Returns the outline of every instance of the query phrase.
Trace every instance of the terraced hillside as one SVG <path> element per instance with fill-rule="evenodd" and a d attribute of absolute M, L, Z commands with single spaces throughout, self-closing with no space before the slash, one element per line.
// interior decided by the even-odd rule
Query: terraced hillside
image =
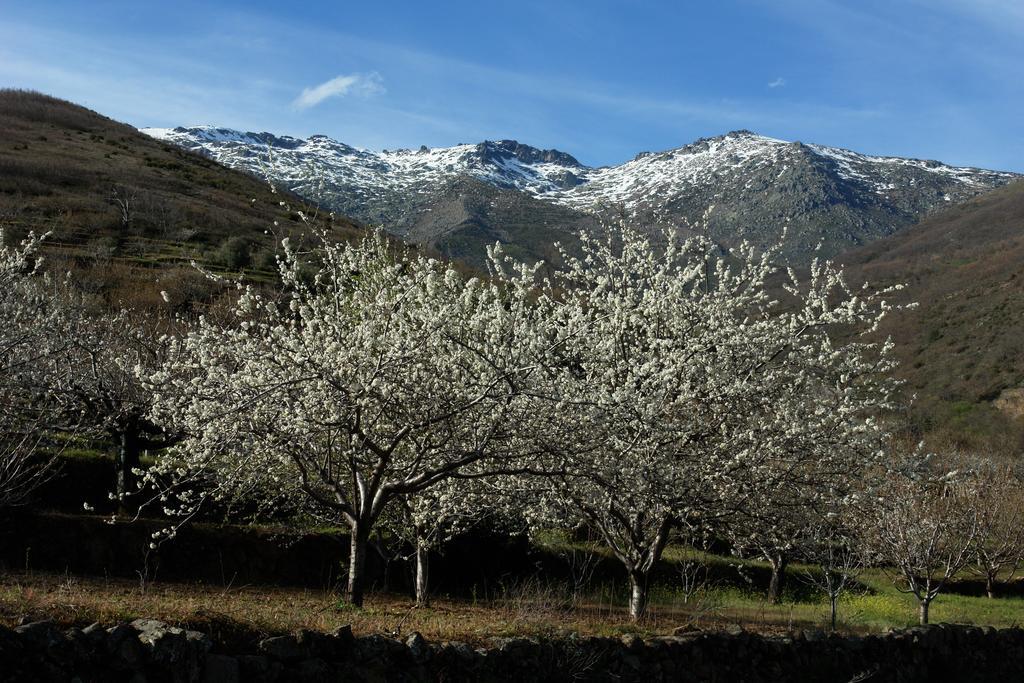
<path fill-rule="evenodd" d="M 0 101 L 0 222 L 7 239 L 16 239 L 30 231 L 51 232 L 49 257 L 77 270 L 85 284 L 111 300 L 128 299 L 154 303 L 160 289 L 177 286 L 203 288 L 203 281 L 187 266 L 193 258 L 219 270 L 261 272 L 273 265 L 274 238 L 266 232 L 275 228 L 283 234 L 299 225 L 298 215 L 279 206 L 283 198 L 300 207 L 297 197 L 272 193 L 269 185 L 246 173 L 228 168 L 210 159 L 143 135 L 133 128 L 76 105 L 33 92 L 1 90 Z M 339 238 L 359 234 L 362 230 L 346 219 L 334 221 Z"/>

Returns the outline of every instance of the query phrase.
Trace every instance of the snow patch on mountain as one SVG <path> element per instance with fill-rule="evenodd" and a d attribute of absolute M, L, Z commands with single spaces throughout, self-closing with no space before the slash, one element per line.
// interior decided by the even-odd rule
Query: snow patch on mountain
<path fill-rule="evenodd" d="M 793 143 L 740 130 L 663 152 L 641 154 L 622 165 L 595 168 L 586 166 L 567 154 L 553 150 L 541 150 L 509 140 L 447 147 L 374 151 L 356 148 L 319 134 L 303 139 L 204 126 L 185 128 L 142 128 L 143 133 L 205 154 L 227 165 L 264 175 L 308 196 L 320 183 L 344 189 L 356 198 L 381 199 L 394 194 L 421 194 L 432 191 L 458 176 L 469 176 L 501 188 L 520 190 L 540 199 L 585 211 L 612 204 L 629 210 L 664 202 L 681 193 L 708 188 L 771 169 L 775 178 L 782 179 L 800 154 L 816 156 L 833 166 L 838 177 L 867 186 L 867 190 L 883 195 L 901 184 L 917 184 L 916 177 L 894 177 L 899 170 L 915 170 L 967 188 L 991 187 L 1012 179 L 1015 174 L 952 166 L 933 161 L 865 155 L 842 149 L 813 144 Z"/>

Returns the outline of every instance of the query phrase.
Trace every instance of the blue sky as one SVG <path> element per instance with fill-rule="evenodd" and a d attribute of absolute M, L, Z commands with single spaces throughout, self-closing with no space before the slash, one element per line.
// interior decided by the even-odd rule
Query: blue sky
<path fill-rule="evenodd" d="M 702 137 L 744 127 L 774 137 L 846 147 L 864 152 L 939 159 L 951 163 L 1024 171 L 1024 0 L 726 0 L 699 2 L 520 0 L 516 2 L 192 2 L 0 1 L 0 86 L 31 88 L 69 99 L 136 126 L 172 126 L 202 123 L 303 136 L 320 132 L 354 145 L 377 149 L 513 138 L 541 147 L 557 147 L 592 165 L 623 162 L 640 151 L 672 148 Z"/>

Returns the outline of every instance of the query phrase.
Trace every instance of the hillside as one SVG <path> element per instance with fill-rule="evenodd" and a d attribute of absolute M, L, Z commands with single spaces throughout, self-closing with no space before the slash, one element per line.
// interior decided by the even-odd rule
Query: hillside
<path fill-rule="evenodd" d="M 517 257 L 553 259 L 552 242 L 572 243 L 574 231 L 593 229 L 597 218 L 583 208 L 584 198 L 627 188 L 675 205 L 680 215 L 703 209 L 702 201 L 715 201 L 715 215 L 754 226 L 758 216 L 773 215 L 772 225 L 819 220 L 832 227 L 848 219 L 867 231 L 831 242 L 870 242 L 841 256 L 855 278 L 878 284 L 907 282 L 903 300 L 920 302 L 919 309 L 890 317 L 884 331 L 894 336 L 908 388 L 919 395 L 913 417 L 922 430 L 1019 439 L 1013 416 L 1024 414 L 1024 180 L 979 195 L 985 188 L 1011 180 L 1009 175 L 894 159 L 880 160 L 807 145 L 778 143 L 743 132 L 657 155 L 646 155 L 615 169 L 588 169 L 567 154 L 506 142 L 437 150 L 388 152 L 384 159 L 393 166 L 376 171 L 391 184 L 406 182 L 402 204 L 391 203 L 393 189 L 366 180 L 363 199 L 348 198 L 353 212 L 364 199 L 391 230 L 414 242 L 433 246 L 440 254 L 480 267 L 486 246 L 500 240 Z M 326 139 L 299 140 L 248 136 L 203 128 L 206 138 L 226 142 L 224 147 L 193 146 L 197 154 L 75 105 L 39 94 L 0 90 L 0 224 L 12 239 L 31 231 L 53 231 L 49 249 L 54 268 L 75 270 L 81 283 L 111 302 L 158 303 L 160 289 L 183 291 L 179 301 L 208 297 L 212 287 L 187 264 L 194 258 L 215 269 L 267 278 L 275 244 L 269 228 L 282 235 L 301 226 L 297 214 L 279 206 L 283 198 L 297 207 L 297 197 L 272 193 L 268 185 L 246 172 L 226 168 L 209 156 L 252 171 L 269 144 L 279 173 L 292 165 L 278 150 L 331 145 Z M 863 205 L 837 183 L 843 174 L 849 183 L 890 183 L 890 190 L 873 185 L 877 197 L 902 197 L 901 222 L 925 212 L 923 221 L 887 236 L 870 232 Z M 719 173 L 711 195 L 674 194 L 658 183 L 704 182 L 710 158 L 732 159 L 732 174 L 744 178 L 754 199 L 721 203 L 735 189 L 732 175 Z M 711 233 L 726 245 L 751 234 L 731 234 L 712 220 Z M 334 222 L 339 238 L 361 234 L 361 228 L 340 217 Z M 345 148 L 371 167 L 374 153 Z M 307 186 L 289 176 L 289 187 L 306 194 Z M 627 194 L 608 195 L 639 211 Z M 356 166 L 338 161 L 337 168 L 354 175 Z M 246 164 L 216 151 L 248 156 Z M 881 216 L 899 213 L 876 204 Z"/>
<path fill-rule="evenodd" d="M 836 254 L 895 232 L 952 203 L 963 201 L 1014 179 L 1015 174 L 948 166 L 935 161 L 869 156 L 836 148 L 777 140 L 741 130 L 660 153 L 644 153 L 619 166 L 592 168 L 559 150 L 542 150 L 509 139 L 431 149 L 374 151 L 359 149 L 318 134 L 304 139 L 207 127 L 144 130 L 151 135 L 253 173 L 265 173 L 296 193 L 365 222 L 384 225 L 390 232 L 451 252 L 444 244 L 457 232 L 463 246 L 488 242 L 510 221 L 520 227 L 504 237 L 523 254 L 542 255 L 569 230 L 594 224 L 594 215 L 623 214 L 648 227 L 670 225 L 684 228 L 705 222 L 708 234 L 727 247 L 745 239 L 762 246 L 776 243 L 786 227 L 784 254 L 791 263 L 806 263 L 815 253 Z M 463 259 L 482 260 L 481 248 L 458 252 Z M 489 192 L 502 199 L 485 199 Z M 501 206 L 515 206 L 511 214 Z M 453 202 L 462 210 L 452 213 Z"/>
<path fill-rule="evenodd" d="M 298 225 L 298 214 L 286 212 L 279 204 L 283 197 L 299 207 L 297 197 L 272 194 L 268 185 L 250 175 L 226 167 L 210 159 L 153 139 L 128 126 L 76 105 L 33 92 L 0 89 L 0 225 L 12 240 L 32 231 L 53 233 L 49 241 L 50 260 L 75 269 L 85 284 L 111 300 L 133 299 L 145 304 L 155 302 L 160 288 L 205 286 L 188 265 L 192 258 L 225 271 L 265 271 L 273 262 L 274 239 L 266 233 L 279 220 L 279 233 Z M 360 231 L 350 220 L 336 220 L 338 236 L 354 235 Z M 155 272 L 165 280 L 158 288 Z"/>
<path fill-rule="evenodd" d="M 845 255 L 838 259 L 851 267 L 853 276 L 878 284 L 906 282 L 903 300 L 919 302 L 918 309 L 893 316 L 883 330 L 894 337 L 901 362 L 901 373 L 908 381 L 909 388 L 919 395 L 921 424 L 925 429 L 962 433 L 968 440 L 972 434 L 995 434 L 1019 440 L 1020 419 L 1024 417 L 1024 181 L 1018 181 L 932 216 L 895 235 Z"/>
<path fill-rule="evenodd" d="M 486 248 L 499 241 L 510 256 L 528 261 L 544 260 L 549 263 L 558 260 L 554 242 L 571 247 L 576 241 L 578 232 L 597 229 L 597 221 L 592 216 L 534 198 L 525 193 L 492 185 L 468 176 L 460 176 L 450 180 L 431 197 L 428 206 L 414 214 L 404 233 L 404 238 L 413 243 L 427 245 L 446 257 L 460 261 L 479 269 L 486 269 Z"/>

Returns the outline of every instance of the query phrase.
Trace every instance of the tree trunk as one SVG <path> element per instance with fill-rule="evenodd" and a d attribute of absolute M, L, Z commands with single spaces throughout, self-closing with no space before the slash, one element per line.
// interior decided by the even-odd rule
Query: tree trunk
<path fill-rule="evenodd" d="M 630 571 L 630 577 L 631 595 L 630 597 L 629 610 L 630 617 L 633 622 L 639 621 L 644 615 L 647 609 L 648 595 L 648 577 L 647 573 L 636 571 Z"/>
<path fill-rule="evenodd" d="M 429 602 L 428 582 L 429 578 L 429 546 L 427 542 L 421 538 L 417 538 L 416 549 L 416 578 L 415 582 L 416 604 L 419 606 L 427 606 Z"/>
<path fill-rule="evenodd" d="M 118 515 L 123 516 L 129 516 L 133 514 L 136 506 L 129 498 L 136 490 L 136 479 L 134 471 L 140 464 L 140 451 L 138 439 L 130 430 L 125 430 L 117 436 L 116 471 L 116 493 L 118 500 Z"/>
<path fill-rule="evenodd" d="M 365 566 L 369 532 L 365 523 L 357 523 L 351 528 L 350 537 L 350 558 L 348 572 L 348 594 L 350 603 L 357 607 L 362 607 L 364 598 L 365 582 Z"/>
<path fill-rule="evenodd" d="M 927 625 L 929 622 L 929 613 L 930 601 L 926 600 L 921 600 L 919 608 L 919 623 L 922 625 Z"/>
<path fill-rule="evenodd" d="M 991 572 L 986 572 L 986 593 L 988 598 L 991 599 L 995 597 L 995 575 Z"/>
<path fill-rule="evenodd" d="M 785 585 L 786 572 L 786 568 L 788 564 L 788 558 L 786 554 L 780 552 L 770 557 L 771 569 L 771 578 L 768 591 L 768 599 L 771 604 L 776 604 L 780 602 Z"/>
<path fill-rule="evenodd" d="M 835 633 L 837 621 L 837 610 L 838 594 L 834 593 L 830 595 L 830 617 L 831 631 Z"/>

